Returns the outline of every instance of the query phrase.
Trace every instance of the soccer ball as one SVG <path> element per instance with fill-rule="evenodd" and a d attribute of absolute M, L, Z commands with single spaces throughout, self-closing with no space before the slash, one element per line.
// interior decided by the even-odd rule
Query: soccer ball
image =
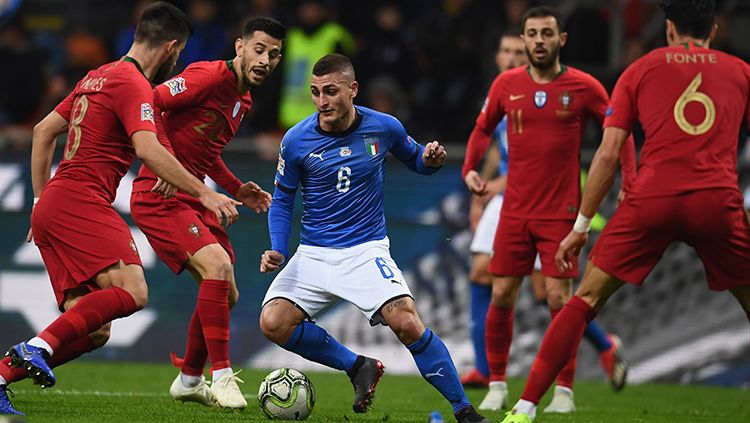
<path fill-rule="evenodd" d="M 260 386 L 257 398 L 261 409 L 267 417 L 273 420 L 304 420 L 311 414 L 315 401 L 314 387 L 306 375 L 294 369 L 282 368 L 273 371 L 265 377 Z"/>

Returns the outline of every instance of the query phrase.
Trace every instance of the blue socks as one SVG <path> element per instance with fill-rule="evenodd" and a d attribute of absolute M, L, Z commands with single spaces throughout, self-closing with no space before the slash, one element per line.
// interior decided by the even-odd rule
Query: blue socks
<path fill-rule="evenodd" d="M 295 353 L 307 359 L 338 370 L 347 371 L 351 368 L 357 358 L 356 354 L 341 344 L 324 329 L 311 322 L 303 321 L 295 330 L 291 338 L 286 344 L 280 346 L 285 349 Z"/>
<path fill-rule="evenodd" d="M 583 335 L 594 347 L 599 353 L 605 352 L 611 348 L 612 344 L 606 332 L 597 324 L 595 320 L 588 323 Z"/>
<path fill-rule="evenodd" d="M 439 391 L 452 405 L 454 414 L 470 405 L 459 379 L 458 374 L 451 357 L 445 345 L 439 337 L 427 328 L 419 340 L 407 347 L 412 354 L 419 370 L 423 377 Z"/>
<path fill-rule="evenodd" d="M 486 354 L 485 333 L 485 329 L 486 317 L 491 298 L 492 289 L 491 285 L 482 285 L 474 282 L 470 282 L 470 332 L 475 355 L 475 368 L 485 376 L 489 378 L 489 367 Z"/>

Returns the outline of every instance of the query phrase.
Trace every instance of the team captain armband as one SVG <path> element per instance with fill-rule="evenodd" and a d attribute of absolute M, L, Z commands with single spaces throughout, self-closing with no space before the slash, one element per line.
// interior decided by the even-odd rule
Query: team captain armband
<path fill-rule="evenodd" d="M 579 233 L 588 233 L 591 226 L 592 218 L 589 218 L 583 215 L 579 212 L 579 213 L 573 227 L 573 231 Z"/>

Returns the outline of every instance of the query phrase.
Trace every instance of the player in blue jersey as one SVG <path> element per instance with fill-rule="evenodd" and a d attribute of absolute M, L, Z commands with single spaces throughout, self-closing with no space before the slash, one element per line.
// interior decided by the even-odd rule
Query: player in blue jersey
<path fill-rule="evenodd" d="M 372 325 L 387 324 L 412 354 L 420 372 L 452 405 L 456 420 L 462 423 L 489 421 L 477 413 L 468 401 L 447 348 L 439 337 L 424 325 L 417 313 L 413 297 L 400 270 L 390 255 L 383 208 L 384 161 L 388 151 L 416 173 L 428 175 L 437 171 L 447 158 L 444 148 L 434 140 L 423 147 L 408 136 L 402 124 L 394 117 L 352 104 L 359 88 L 351 62 L 344 55 L 332 54 L 323 57 L 314 65 L 311 86 L 312 99 L 318 111 L 290 129 L 282 141 L 276 176 L 276 188 L 269 213 L 269 227 L 272 247 L 261 256 L 260 272 L 273 272 L 288 260 L 287 245 L 296 190 L 301 189 L 303 205 L 301 244 L 271 285 L 264 299 L 260 320 L 261 330 L 267 338 L 284 348 L 312 361 L 347 372 L 355 389 L 354 412 L 365 412 L 373 399 L 376 386 L 384 371 L 384 366 L 379 360 L 357 355 L 338 342 L 327 331 L 310 321 L 316 314 L 341 299 L 351 302 L 363 312 Z"/>

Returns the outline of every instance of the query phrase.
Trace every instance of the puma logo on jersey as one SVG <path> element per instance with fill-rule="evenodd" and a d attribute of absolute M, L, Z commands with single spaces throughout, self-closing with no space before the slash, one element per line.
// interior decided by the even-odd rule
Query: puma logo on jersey
<path fill-rule="evenodd" d="M 525 97 L 525 94 L 513 95 L 512 93 L 509 98 L 511 102 L 512 101 L 515 101 L 521 99 Z"/>
<path fill-rule="evenodd" d="M 324 150 L 317 154 L 313 153 L 310 153 L 309 156 L 310 158 L 314 158 L 316 157 L 323 161 L 323 155 L 325 151 L 326 150 Z"/>
<path fill-rule="evenodd" d="M 425 373 L 424 378 L 425 376 L 425 379 L 436 376 L 443 377 L 444 377 L 444 375 L 440 373 L 443 369 L 442 367 L 433 373 Z"/>

